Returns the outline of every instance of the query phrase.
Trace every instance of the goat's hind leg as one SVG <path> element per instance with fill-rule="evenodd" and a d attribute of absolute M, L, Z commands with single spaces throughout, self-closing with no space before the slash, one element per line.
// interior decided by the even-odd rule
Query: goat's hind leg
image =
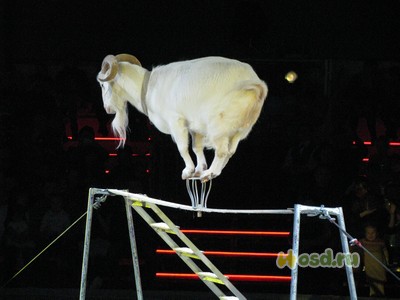
<path fill-rule="evenodd" d="M 195 170 L 194 176 L 199 178 L 202 174 L 207 168 L 207 164 L 206 159 L 204 153 L 204 146 L 203 142 L 204 136 L 198 133 L 191 132 L 192 142 L 192 149 L 196 156 L 197 164 Z"/>
<path fill-rule="evenodd" d="M 225 168 L 225 167 L 230 159 L 235 153 L 241 140 L 243 139 L 242 134 L 238 133 L 237 134 L 233 136 L 229 143 L 229 147 L 228 154 L 225 159 L 222 169 Z"/>
<path fill-rule="evenodd" d="M 220 175 L 222 171 L 222 170 L 226 164 L 227 160 L 229 160 L 229 138 L 227 137 L 223 137 L 218 139 L 214 142 L 215 153 L 213 161 L 209 169 L 203 172 L 201 176 L 201 181 L 205 182 L 210 180 Z"/>

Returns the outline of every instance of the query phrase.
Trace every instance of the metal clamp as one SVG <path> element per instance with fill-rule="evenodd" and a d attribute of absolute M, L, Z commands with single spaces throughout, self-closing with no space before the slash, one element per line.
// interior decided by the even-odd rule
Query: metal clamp
<path fill-rule="evenodd" d="M 192 204 L 192 208 L 201 210 L 203 208 L 207 208 L 207 203 L 208 197 L 210 193 L 212 185 L 212 180 L 206 181 L 208 182 L 203 182 L 197 177 L 192 177 L 194 178 L 190 178 L 186 179 L 186 187 Z M 199 210 L 198 214 L 199 218 L 201 216 L 201 212 Z M 200 187 L 198 186 L 200 183 Z"/>

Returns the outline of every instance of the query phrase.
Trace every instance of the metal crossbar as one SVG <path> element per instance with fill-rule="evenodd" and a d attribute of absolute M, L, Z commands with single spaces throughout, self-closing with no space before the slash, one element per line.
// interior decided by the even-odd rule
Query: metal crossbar
<path fill-rule="evenodd" d="M 142 194 L 137 194 L 119 190 L 115 189 L 100 189 L 98 190 L 111 195 L 117 195 L 122 196 L 132 201 L 140 201 L 146 203 L 152 203 L 160 206 L 172 208 L 180 210 L 195 212 L 213 213 L 234 214 L 293 214 L 293 209 L 251 209 L 224 209 L 210 208 L 198 206 L 198 207 L 175 203 L 153 198 L 147 196 Z"/>

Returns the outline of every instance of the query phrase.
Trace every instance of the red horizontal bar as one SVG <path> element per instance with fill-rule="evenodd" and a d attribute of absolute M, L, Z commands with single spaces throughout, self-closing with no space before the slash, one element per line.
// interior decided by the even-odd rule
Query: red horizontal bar
<path fill-rule="evenodd" d="M 221 256 L 230 257 L 228 256 L 235 257 L 277 257 L 279 253 L 258 252 L 242 252 L 222 251 L 210 251 L 204 250 L 206 251 L 202 251 L 203 254 L 209 256 Z M 177 253 L 173 250 L 158 249 L 157 248 L 156 253 L 161 254 L 175 254 Z"/>
<path fill-rule="evenodd" d="M 116 153 L 109 153 L 108 155 L 111 157 L 116 157 L 119 155 Z M 137 157 L 141 156 L 141 155 L 137 153 L 134 153 L 133 152 L 132 157 Z M 150 157 L 151 155 L 150 153 L 146 153 L 145 156 Z"/>
<path fill-rule="evenodd" d="M 97 140 L 110 141 L 117 141 L 124 140 L 126 139 L 115 137 L 96 137 L 93 139 Z M 71 140 L 72 140 L 72 136 L 68 136 L 68 139 Z"/>
<path fill-rule="evenodd" d="M 95 140 L 111 141 L 119 141 L 124 140 L 126 139 L 115 137 L 95 137 Z"/>
<path fill-rule="evenodd" d="M 400 146 L 400 142 L 389 142 L 388 144 L 391 146 Z M 363 143 L 364 145 L 368 145 L 371 146 L 372 144 L 372 142 L 370 141 L 364 141 Z M 356 143 L 356 141 L 353 141 L 353 145 L 357 144 Z"/>
<path fill-rule="evenodd" d="M 256 281 L 261 282 L 259 281 L 268 282 L 288 282 L 291 280 L 291 276 L 286 276 L 264 275 L 250 275 L 230 274 L 223 274 L 231 281 Z M 156 273 L 156 277 L 163 278 L 189 279 L 199 279 L 199 276 L 197 274 L 179 273 Z"/>
<path fill-rule="evenodd" d="M 186 234 L 204 234 L 225 235 L 251 235 L 272 236 L 289 236 L 290 232 L 267 231 L 248 231 L 228 230 L 205 230 L 193 229 L 195 230 L 187 229 L 183 229 L 180 231 Z"/>

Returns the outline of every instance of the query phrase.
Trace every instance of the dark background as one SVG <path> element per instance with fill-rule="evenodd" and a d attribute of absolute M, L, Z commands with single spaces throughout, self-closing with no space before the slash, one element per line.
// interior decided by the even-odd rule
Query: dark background
<path fill-rule="evenodd" d="M 397 1 L 241 1 L 237 0 L 229 1 L 196 0 L 192 1 L 69 1 L 55 0 L 28 2 L 18 1 L 3 1 L 1 6 L 2 22 L 1 30 L 2 50 L 5 62 L 29 62 L 53 60 L 57 61 L 72 56 L 82 60 L 100 61 L 106 54 L 124 52 L 134 53 L 150 65 L 185 58 L 216 54 L 231 55 L 244 58 L 253 57 L 275 59 L 295 55 L 305 58 L 380 59 L 399 59 L 398 49 L 399 45 L 398 32 L 399 25 Z"/>
<path fill-rule="evenodd" d="M 170 137 L 160 134 L 135 109 L 130 110 L 131 130 L 129 144 L 136 151 L 144 149 L 134 160 L 133 167 L 120 182 L 116 180 L 118 162 L 110 156 L 97 165 L 102 176 L 91 181 L 86 175 L 71 178 L 79 163 L 73 160 L 78 139 L 66 140 L 66 136 L 71 134 L 71 110 L 63 101 L 71 95 L 77 99 L 78 112 L 90 107 L 89 114 L 81 113 L 80 118 L 108 124 L 112 117 L 106 116 L 102 108 L 100 90 L 95 79 L 106 54 L 130 53 L 136 55 L 146 68 L 174 61 L 212 55 L 221 55 L 249 62 L 269 87 L 269 94 L 261 116 L 248 138 L 239 145 L 238 151 L 213 185 L 208 203 L 210 207 L 237 208 L 286 208 L 298 203 L 314 205 L 342 206 L 348 188 L 357 176 L 370 176 L 368 164 L 361 160 L 371 156 L 377 149 L 359 144 L 353 146 L 353 140 L 375 140 L 362 121 L 372 113 L 380 122 L 389 109 L 383 110 L 387 93 L 394 99 L 399 95 L 400 79 L 398 75 L 400 36 L 399 1 L 242 1 L 238 0 L 138 1 L 81 1 L 47 0 L 40 1 L 6 0 L 0 3 L 1 131 L 1 184 L 4 193 L 1 204 L 8 204 L 9 214 L 5 222 L 6 233 L 1 243 L 1 282 L 5 281 L 47 244 L 39 231 L 41 220 L 53 194 L 63 194 L 65 208 L 73 221 L 85 211 L 88 187 L 129 187 L 132 192 L 142 192 L 159 199 L 189 204 L 185 183 L 180 180 L 183 163 Z M 83 227 L 82 223 L 68 238 L 8 286 L 21 287 L 79 287 Z M 95 224 L 95 232 L 113 245 L 106 258 L 99 256 L 89 282 L 101 276 L 104 288 L 126 288 L 132 280 L 128 240 L 123 210 L 108 202 L 102 212 L 107 219 L 108 234 Z M 291 230 L 292 218 L 223 217 L 205 216 L 201 218 L 177 215 L 180 226 L 214 228 Z M 143 258 L 145 289 L 167 288 L 170 282 L 155 281 L 154 273 L 175 264 L 155 258 L 154 249 L 165 245 L 139 220 L 138 228 L 139 251 Z M 20 210 L 19 194 L 30 195 L 23 209 L 28 215 L 35 248 L 23 253 L 19 262 L 7 246 L 7 226 L 13 212 Z M 327 246 L 340 249 L 335 229 L 320 225 L 317 220 L 305 222 L 303 251 L 323 251 Z M 343 294 L 343 274 L 308 271 L 312 280 L 303 279 L 301 292 Z M 290 242 L 257 240 L 253 242 L 230 239 L 228 245 L 253 251 L 284 250 L 290 247 Z M 249 267 L 242 261 L 235 263 L 221 261 L 231 272 L 255 271 L 264 272 L 264 265 Z M 279 291 L 287 292 L 287 285 L 259 285 L 243 284 L 246 290 Z M 284 74 L 294 69 L 300 76 L 293 85 L 284 80 Z M 115 144 L 98 143 L 109 153 L 115 153 Z M 382 181 L 374 181 L 371 188 L 379 195 Z M 302 146 L 308 153 L 292 157 Z M 321 187 L 315 182 L 320 178 L 326 180 Z M 96 136 L 112 135 L 98 130 Z M 273 262 L 267 271 L 276 272 Z M 227 246 L 226 240 L 213 247 Z M 325 285 L 326 276 L 330 279 L 330 285 Z M 392 112 L 400 112 L 395 104 Z M 186 285 L 193 289 L 204 287 Z"/>

